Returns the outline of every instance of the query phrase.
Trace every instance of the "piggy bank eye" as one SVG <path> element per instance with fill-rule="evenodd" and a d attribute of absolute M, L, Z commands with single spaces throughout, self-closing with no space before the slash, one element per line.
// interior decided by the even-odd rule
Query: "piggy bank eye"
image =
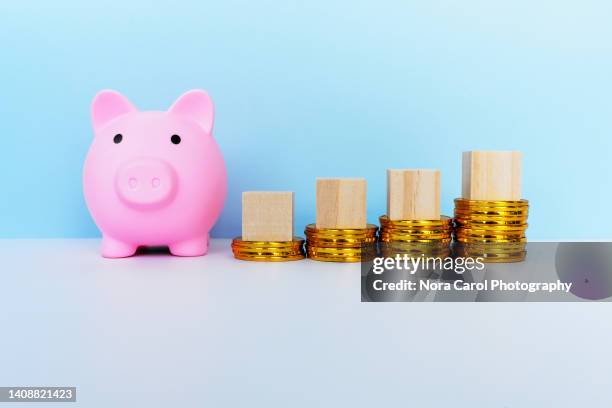
<path fill-rule="evenodd" d="M 180 136 L 175 134 L 171 136 L 171 142 L 176 145 L 180 144 L 181 140 Z"/>
<path fill-rule="evenodd" d="M 117 144 L 121 143 L 121 142 L 123 138 L 124 137 L 120 134 L 116 134 L 113 139 L 114 143 Z"/>

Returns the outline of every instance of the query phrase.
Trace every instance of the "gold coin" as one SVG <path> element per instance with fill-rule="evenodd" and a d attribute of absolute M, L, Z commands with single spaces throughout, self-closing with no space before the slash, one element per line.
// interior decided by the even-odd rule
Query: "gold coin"
<path fill-rule="evenodd" d="M 467 251 L 459 255 L 462 256 L 476 258 L 481 258 L 483 262 L 488 263 L 508 263 L 519 262 L 523 261 L 526 257 L 526 251 L 521 251 L 510 254 L 506 254 L 502 255 L 492 253 L 484 251 Z"/>
<path fill-rule="evenodd" d="M 482 209 L 466 208 L 456 207 L 454 211 L 456 217 L 458 214 L 470 216 L 496 216 L 503 217 L 510 216 L 517 217 L 522 216 L 527 217 L 529 213 L 528 209 L 521 210 L 509 210 L 487 209 Z"/>
<path fill-rule="evenodd" d="M 452 231 L 451 230 L 445 231 L 416 232 L 410 232 L 382 229 L 379 235 L 381 237 L 397 237 L 399 238 L 404 237 L 408 237 L 424 239 L 432 239 L 434 240 L 439 239 L 443 239 L 450 236 Z"/>
<path fill-rule="evenodd" d="M 471 200 L 460 198 L 454 199 L 456 208 L 493 208 L 498 209 L 509 208 L 523 208 L 528 207 L 529 203 L 528 200 L 523 199 L 519 200 L 500 200 L 496 201 L 484 200 Z"/>
<path fill-rule="evenodd" d="M 518 243 L 527 242 L 526 237 L 514 238 L 509 238 L 487 237 L 470 237 L 456 236 L 456 241 L 463 243 L 482 243 L 480 244 L 489 243 Z"/>
<path fill-rule="evenodd" d="M 524 233 L 528 227 L 526 225 L 517 227 L 505 226 L 476 225 L 475 225 L 471 225 L 467 226 L 457 226 L 456 231 L 466 232 L 479 234 L 480 233 L 487 233 L 492 232 L 498 234 L 509 234 Z"/>
<path fill-rule="evenodd" d="M 322 247 L 335 247 L 356 248 L 360 248 L 362 244 L 367 244 L 376 242 L 376 236 L 372 237 L 356 239 L 346 238 L 327 238 L 313 237 L 308 237 L 308 243 L 315 246 Z"/>
<path fill-rule="evenodd" d="M 455 232 L 456 235 L 467 236 L 481 237 L 482 236 L 497 236 L 501 237 L 510 236 L 512 237 L 517 236 L 521 236 L 525 235 L 525 230 L 513 231 L 506 231 L 484 230 L 461 229 L 457 229 Z"/>
<path fill-rule="evenodd" d="M 451 233 L 447 234 L 436 237 L 427 237 L 406 235 L 396 234 L 386 234 L 382 233 L 379 239 L 383 242 L 397 242 L 420 243 L 428 243 L 451 242 Z"/>
<path fill-rule="evenodd" d="M 508 243 L 504 244 L 496 243 L 481 244 L 473 243 L 468 244 L 462 244 L 456 245 L 452 248 L 457 252 L 466 251 L 466 250 L 490 253 L 491 254 L 505 255 L 506 254 L 516 254 L 514 253 L 525 251 L 526 247 L 526 243 Z"/>
<path fill-rule="evenodd" d="M 367 224 L 366 228 L 360 229 L 338 228 L 317 228 L 315 224 L 310 224 L 306 226 L 305 233 L 308 235 L 313 235 L 324 237 L 349 237 L 353 238 L 368 237 L 375 236 L 378 229 L 378 227 L 372 224 Z"/>
<path fill-rule="evenodd" d="M 503 227 L 505 226 L 513 228 L 524 226 L 528 225 L 525 220 L 506 220 L 484 219 L 479 219 L 475 220 L 473 219 L 455 218 L 455 226 L 458 227 L 471 225 L 487 227 L 489 226 L 493 227 L 498 226 Z"/>
<path fill-rule="evenodd" d="M 399 231 L 414 232 L 420 232 L 425 233 L 429 231 L 447 231 L 452 229 L 452 223 L 448 222 L 450 223 L 444 225 L 438 226 L 398 226 L 390 224 L 383 224 L 380 229 L 387 230 Z"/>
<path fill-rule="evenodd" d="M 422 255 L 432 257 L 445 257 L 450 255 L 451 249 L 448 243 L 442 244 L 425 244 L 415 243 L 394 242 L 381 245 L 381 254 L 385 257 L 394 257 L 397 255 L 407 255 L 418 256 Z"/>
<path fill-rule="evenodd" d="M 447 216 L 441 216 L 440 220 L 389 220 L 386 214 L 379 217 L 381 226 L 385 227 L 387 226 L 395 228 L 420 229 L 418 228 L 433 229 L 450 228 L 452 224 L 452 219 Z"/>
<path fill-rule="evenodd" d="M 324 248 L 307 245 L 307 252 L 308 258 L 319 261 L 334 262 L 360 262 L 362 259 L 362 252 L 361 248 Z"/>

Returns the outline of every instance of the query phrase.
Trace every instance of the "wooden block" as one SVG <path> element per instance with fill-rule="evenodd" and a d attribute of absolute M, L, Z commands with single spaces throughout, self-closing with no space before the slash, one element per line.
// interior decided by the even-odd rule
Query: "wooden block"
<path fill-rule="evenodd" d="M 332 179 L 318 178 L 316 192 L 316 228 L 365 228 L 367 223 L 366 218 L 366 180 L 361 178 L 357 179 Z"/>
<path fill-rule="evenodd" d="M 387 172 L 387 216 L 392 220 L 440 220 L 440 174 L 439 170 L 397 170 L 389 169 Z"/>
<path fill-rule="evenodd" d="M 294 192 L 243 192 L 242 201 L 242 239 L 246 241 L 289 241 L 293 240 Z"/>
<path fill-rule="evenodd" d="M 462 190 L 462 198 L 476 200 L 521 200 L 521 152 L 515 151 L 472 151 L 463 153 Z"/>

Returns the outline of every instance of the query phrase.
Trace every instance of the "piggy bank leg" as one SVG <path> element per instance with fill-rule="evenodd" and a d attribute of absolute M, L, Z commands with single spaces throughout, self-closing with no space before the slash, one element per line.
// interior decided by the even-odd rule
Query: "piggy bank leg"
<path fill-rule="evenodd" d="M 119 258 L 128 257 L 134 255 L 137 249 L 137 245 L 130 244 L 123 242 L 117 240 L 107 236 L 103 236 L 102 243 L 102 256 L 106 258 Z"/>
<path fill-rule="evenodd" d="M 196 238 L 191 240 L 182 241 L 169 245 L 169 249 L 172 254 L 178 256 L 183 256 L 187 257 L 192 256 L 201 256 L 206 254 L 208 249 L 208 234 L 204 235 L 206 236 Z"/>

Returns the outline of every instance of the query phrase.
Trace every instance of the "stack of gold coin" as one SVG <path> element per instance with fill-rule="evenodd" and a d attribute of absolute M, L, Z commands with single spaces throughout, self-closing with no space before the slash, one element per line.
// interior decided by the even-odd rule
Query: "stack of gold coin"
<path fill-rule="evenodd" d="M 450 252 L 450 247 L 452 227 L 452 220 L 446 216 L 441 216 L 439 220 L 390 220 L 386 214 L 379 218 L 381 226 L 380 234 L 381 248 L 382 255 L 386 257 L 404 253 L 417 255 L 424 254 L 430 256 L 447 256 Z"/>
<path fill-rule="evenodd" d="M 454 236 L 462 255 L 478 256 L 489 262 L 510 262 L 523 260 L 526 254 L 525 249 L 526 239 L 525 232 L 527 228 L 528 206 L 528 200 L 504 201 L 470 200 L 460 198 L 455 200 L 455 217 L 454 221 L 455 229 Z"/>
<path fill-rule="evenodd" d="M 235 258 L 242 260 L 253 261 L 276 262 L 299 260 L 305 258 L 304 247 L 304 239 L 295 236 L 292 241 L 245 241 L 238 237 L 232 241 L 232 250 Z"/>
<path fill-rule="evenodd" d="M 358 262 L 369 257 L 375 252 L 377 226 L 371 224 L 367 224 L 366 228 L 352 229 L 330 228 L 316 228 L 315 224 L 308 224 L 305 230 L 307 240 L 306 245 L 307 254 L 309 258 L 319 261 L 338 262 Z"/>

